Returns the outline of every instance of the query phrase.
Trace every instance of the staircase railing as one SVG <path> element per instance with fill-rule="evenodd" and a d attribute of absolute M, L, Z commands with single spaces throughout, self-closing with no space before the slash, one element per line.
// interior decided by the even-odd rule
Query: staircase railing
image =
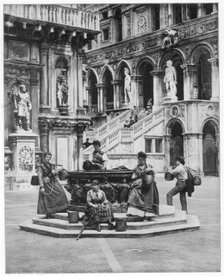
<path fill-rule="evenodd" d="M 110 150 L 121 142 L 124 143 L 128 143 L 132 142 L 145 132 L 152 127 L 158 122 L 158 123 L 162 121 L 164 117 L 164 109 L 163 107 L 148 115 L 133 125 L 133 127 L 129 128 L 121 128 L 119 129 L 117 128 L 108 135 L 104 137 L 101 141 L 101 149 L 105 152 L 109 151 Z M 83 154 L 87 154 L 93 151 L 93 147 L 92 146 L 88 148 L 88 152 L 86 149 Z"/>
<path fill-rule="evenodd" d="M 147 131 L 153 124 L 155 122 L 160 118 L 162 118 L 164 114 L 164 109 L 162 106 L 161 108 L 153 112 L 142 119 L 133 125 L 134 139 L 135 139 Z"/>
<path fill-rule="evenodd" d="M 103 149 L 103 144 L 105 140 L 105 138 L 110 137 L 108 138 L 110 142 L 109 144 L 112 144 L 115 138 L 114 135 L 116 136 L 114 133 L 124 127 L 124 123 L 130 116 L 131 110 L 127 110 L 111 120 L 110 119 L 107 123 L 93 131 L 86 131 L 86 138 L 89 138 L 90 141 L 94 140 L 98 140 L 101 141 L 101 146 Z M 84 153 L 90 152 L 93 150 L 93 146 L 91 146 L 84 150 Z M 107 146 L 106 144 L 105 147 Z"/>

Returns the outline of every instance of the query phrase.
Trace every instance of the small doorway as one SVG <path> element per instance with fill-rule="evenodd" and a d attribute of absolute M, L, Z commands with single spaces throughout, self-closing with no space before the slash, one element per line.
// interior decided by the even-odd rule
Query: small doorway
<path fill-rule="evenodd" d="M 176 162 L 177 155 L 178 156 L 183 156 L 183 134 L 182 136 L 183 130 L 181 124 L 177 122 L 175 122 L 171 127 L 171 132 L 170 149 L 170 166 L 175 166 Z"/>
<path fill-rule="evenodd" d="M 204 175 L 207 176 L 217 176 L 218 174 L 218 149 L 216 141 L 216 136 L 215 127 L 213 126 L 213 122 L 209 121 L 205 124 L 205 125 L 203 129 L 203 167 Z"/>

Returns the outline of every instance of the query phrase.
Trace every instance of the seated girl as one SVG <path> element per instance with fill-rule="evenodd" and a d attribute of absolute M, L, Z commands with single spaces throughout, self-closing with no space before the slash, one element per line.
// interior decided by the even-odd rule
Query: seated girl
<path fill-rule="evenodd" d="M 107 200 L 105 193 L 101 190 L 100 189 L 98 180 L 94 180 L 92 183 L 92 187 L 87 193 L 87 201 L 88 209 L 84 218 L 83 224 L 86 225 L 91 226 L 95 226 L 97 227 L 97 231 L 101 232 L 101 228 L 100 223 L 101 223 L 105 222 L 109 224 L 111 230 L 113 226 L 112 222 L 114 219 L 111 203 Z"/>

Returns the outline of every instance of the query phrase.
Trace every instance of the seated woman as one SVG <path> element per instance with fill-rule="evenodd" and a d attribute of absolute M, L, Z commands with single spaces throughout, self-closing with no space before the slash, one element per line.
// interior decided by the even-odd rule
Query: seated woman
<path fill-rule="evenodd" d="M 138 153 L 138 164 L 134 170 L 134 172 L 132 176 L 132 180 L 134 180 L 144 177 L 146 171 L 152 170 L 152 165 L 146 163 L 146 159 L 147 157 L 146 153 L 145 153 L 141 151 L 141 152 Z"/>
<path fill-rule="evenodd" d="M 38 176 L 40 187 L 37 211 L 38 214 L 46 214 L 46 218 L 49 218 L 53 214 L 64 211 L 69 208 L 69 204 L 67 198 L 64 191 L 62 187 L 59 183 L 56 177 L 57 173 L 53 164 L 50 163 L 51 158 L 52 154 L 48 152 L 46 152 L 43 156 L 43 162 L 39 166 L 38 172 Z"/>
<path fill-rule="evenodd" d="M 107 161 L 107 156 L 103 151 L 102 152 L 100 148 L 101 144 L 100 141 L 96 140 L 94 141 L 93 142 L 94 150 L 92 154 L 90 155 L 89 160 L 90 161 L 92 162 L 92 169 L 95 170 L 104 170 L 106 169 Z"/>
<path fill-rule="evenodd" d="M 112 222 L 114 219 L 111 203 L 107 200 L 105 193 L 101 190 L 100 189 L 98 180 L 94 180 L 92 183 L 92 187 L 87 193 L 87 200 L 88 210 L 84 218 L 83 224 L 87 226 L 97 226 L 97 231 L 101 231 L 100 223 L 105 222 L 109 224 L 111 230 L 113 226 Z"/>
<path fill-rule="evenodd" d="M 155 171 L 151 170 L 146 172 L 144 177 L 139 181 L 135 181 L 133 184 L 133 188 L 131 191 L 128 201 L 128 211 L 127 215 L 134 215 L 145 216 L 146 211 L 147 212 L 152 213 L 156 213 L 157 212 L 157 208 L 159 204 L 159 196 L 157 188 L 156 183 L 154 180 L 154 172 Z"/>

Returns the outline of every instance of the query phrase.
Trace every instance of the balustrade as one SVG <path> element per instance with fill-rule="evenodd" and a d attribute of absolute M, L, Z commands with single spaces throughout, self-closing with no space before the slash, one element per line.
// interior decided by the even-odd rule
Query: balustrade
<path fill-rule="evenodd" d="M 71 8 L 65 7 L 58 5 L 12 5 L 6 4 L 8 5 L 4 5 L 4 13 L 13 16 L 36 21 L 41 21 L 74 27 L 87 29 L 97 31 L 99 31 L 99 15 L 96 13 L 88 12 Z"/>

